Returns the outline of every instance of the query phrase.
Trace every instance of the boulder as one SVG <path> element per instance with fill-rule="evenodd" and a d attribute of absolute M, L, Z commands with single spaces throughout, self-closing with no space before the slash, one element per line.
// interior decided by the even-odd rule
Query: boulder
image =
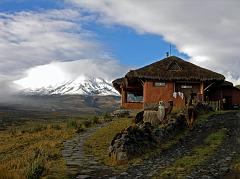
<path fill-rule="evenodd" d="M 118 109 L 120 110 L 114 110 L 116 111 L 112 112 L 111 116 L 116 117 L 129 117 L 130 116 L 130 112 L 128 110 L 122 109 Z"/>

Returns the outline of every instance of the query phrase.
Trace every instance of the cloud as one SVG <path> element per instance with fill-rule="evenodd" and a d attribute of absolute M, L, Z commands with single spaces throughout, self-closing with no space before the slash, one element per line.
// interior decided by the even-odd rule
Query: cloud
<path fill-rule="evenodd" d="M 19 77 L 25 70 L 32 67 L 49 63 L 52 61 L 66 61 L 77 60 L 83 58 L 95 58 L 101 56 L 101 45 L 92 38 L 93 35 L 89 32 L 81 28 L 81 22 L 88 21 L 89 16 L 82 16 L 80 12 L 68 9 L 64 9 L 62 10 L 52 10 L 40 12 L 20 12 L 12 14 L 0 13 L 0 75 L 6 75 Z"/>
<path fill-rule="evenodd" d="M 16 96 L 14 95 L 16 95 L 18 90 L 19 90 L 19 86 L 15 84 L 12 83 L 11 80 L 6 77 L 0 76 L 0 83 L 1 87 L 0 92 L 0 104 L 6 103 L 7 102 L 11 102 L 16 100 Z"/>
<path fill-rule="evenodd" d="M 118 24 L 128 26 L 134 29 L 139 33 L 150 33 L 160 35 L 167 41 L 175 44 L 179 51 L 183 52 L 189 55 L 191 61 L 197 64 L 225 74 L 227 77 L 231 76 L 235 83 L 240 83 L 240 73 L 239 69 L 240 63 L 240 53 L 239 49 L 240 43 L 240 18 L 240 10 L 239 12 L 240 2 L 236 0 L 225 1 L 225 0 L 200 1 L 182 0 L 184 1 L 172 0 L 164 1 L 154 0 L 150 1 L 140 0 L 123 0 L 119 1 L 109 0 L 90 0 L 86 1 L 82 0 L 72 0 L 71 2 L 77 6 L 87 10 L 93 14 L 98 14 L 98 21 L 107 24 Z"/>
<path fill-rule="evenodd" d="M 30 88 L 32 89 L 57 85 L 64 83 L 68 81 L 73 80 L 81 76 L 90 77 L 97 77 L 102 78 L 108 81 L 112 81 L 113 79 L 117 78 L 127 72 L 128 68 L 125 66 L 121 65 L 118 61 L 109 59 L 80 59 L 82 60 L 63 62 L 52 62 L 52 63 L 31 68 L 27 72 L 27 76 L 19 80 L 15 81 L 15 83 L 25 88 Z"/>
<path fill-rule="evenodd" d="M 120 64 L 111 59 L 110 55 L 105 50 L 101 43 L 95 40 L 96 35 L 82 27 L 82 24 L 92 21 L 95 17 L 92 15 L 82 14 L 79 10 L 69 9 L 52 10 L 30 11 L 23 11 L 12 13 L 0 13 L 0 86 L 1 84 L 0 93 L 9 96 L 18 89 L 12 82 L 23 78 L 24 83 L 21 84 L 32 85 L 39 86 L 40 84 L 52 82 L 52 83 L 56 83 L 62 80 L 66 77 L 76 75 L 79 71 L 91 72 L 111 78 L 114 73 L 112 67 L 116 70 L 123 70 Z M 110 73 L 106 73 L 107 67 L 99 67 L 105 63 L 110 66 Z M 84 60 L 86 59 L 97 59 L 95 60 Z M 11 93 L 7 93 L 7 91 L 11 91 Z"/>

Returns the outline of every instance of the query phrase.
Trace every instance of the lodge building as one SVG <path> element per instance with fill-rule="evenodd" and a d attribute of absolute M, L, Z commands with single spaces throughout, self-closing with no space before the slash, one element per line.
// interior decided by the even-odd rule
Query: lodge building
<path fill-rule="evenodd" d="M 190 94 L 195 94 L 199 101 L 214 100 L 224 100 L 229 105 L 240 104 L 240 90 L 234 87 L 231 82 L 226 82 L 223 75 L 204 68 L 200 67 L 175 56 L 171 56 L 141 68 L 135 70 L 131 70 L 122 78 L 117 79 L 113 81 L 113 85 L 115 88 L 121 95 L 121 107 L 127 109 L 144 109 L 144 106 L 156 104 L 160 101 L 167 103 L 172 100 L 174 106 L 179 107 L 184 107 L 188 98 L 190 98 Z"/>

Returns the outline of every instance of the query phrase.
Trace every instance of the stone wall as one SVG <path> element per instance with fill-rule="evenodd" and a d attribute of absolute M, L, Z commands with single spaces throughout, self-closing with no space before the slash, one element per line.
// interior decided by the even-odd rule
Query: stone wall
<path fill-rule="evenodd" d="M 135 126 L 131 126 L 125 129 L 116 135 L 111 142 L 109 149 L 109 156 L 115 161 L 119 163 L 123 163 L 128 161 L 128 160 L 133 158 L 136 156 L 141 155 L 145 153 L 150 149 L 153 149 L 159 146 L 160 144 L 165 142 L 171 138 L 175 137 L 182 129 L 186 128 L 185 120 L 183 115 L 178 115 L 175 119 L 173 118 L 169 119 L 167 124 L 163 127 L 157 126 L 159 127 L 154 127 L 148 122 L 136 124 Z"/>

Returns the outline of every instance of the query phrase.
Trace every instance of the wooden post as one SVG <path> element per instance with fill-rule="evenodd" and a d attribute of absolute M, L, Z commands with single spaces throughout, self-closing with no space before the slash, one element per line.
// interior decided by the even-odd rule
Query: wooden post
<path fill-rule="evenodd" d="M 204 83 L 202 81 L 200 84 L 200 91 L 201 101 L 205 100 L 204 99 Z"/>
<path fill-rule="evenodd" d="M 121 90 L 121 106 L 123 107 L 127 100 L 126 99 L 126 92 L 122 87 Z"/>

